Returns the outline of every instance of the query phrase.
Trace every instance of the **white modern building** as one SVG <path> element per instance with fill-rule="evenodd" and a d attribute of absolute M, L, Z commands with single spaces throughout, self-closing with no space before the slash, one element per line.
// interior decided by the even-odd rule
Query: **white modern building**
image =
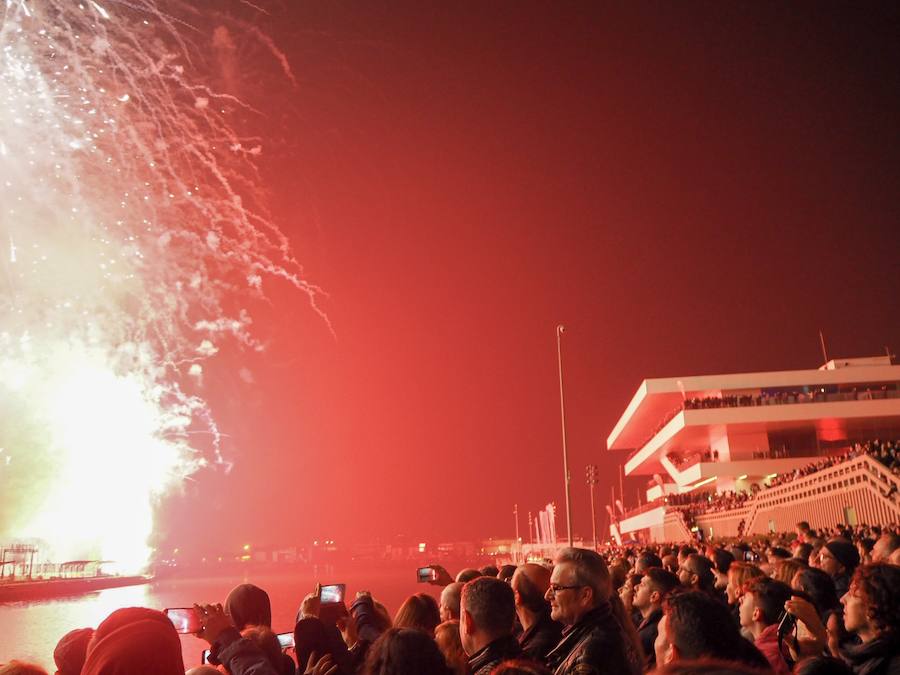
<path fill-rule="evenodd" d="M 867 443 L 900 440 L 900 369 L 888 356 L 830 361 L 819 369 L 648 379 L 641 384 L 607 439 L 608 450 L 630 451 L 623 468 L 626 476 L 647 476 L 646 505 L 619 515 L 611 534 L 653 541 L 683 541 L 694 527 L 706 536 L 729 536 L 791 530 L 797 521 L 806 520 L 814 527 L 844 524 L 900 522 L 899 478 L 877 459 L 858 451 Z M 723 495 L 738 494 L 723 510 Z M 839 462 L 834 459 L 849 453 L 859 455 Z M 704 513 L 703 498 L 711 505 Z"/>

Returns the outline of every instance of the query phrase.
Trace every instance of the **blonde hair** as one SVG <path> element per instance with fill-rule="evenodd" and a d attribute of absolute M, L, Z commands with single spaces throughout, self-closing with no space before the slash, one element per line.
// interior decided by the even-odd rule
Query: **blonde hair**
<path fill-rule="evenodd" d="M 771 577 L 776 580 L 780 581 L 788 585 L 791 585 L 792 580 L 796 573 L 808 566 L 798 559 L 790 558 L 792 559 L 781 559 L 776 562 Z"/>
<path fill-rule="evenodd" d="M 727 575 L 728 581 L 735 589 L 743 589 L 745 582 L 751 579 L 765 576 L 764 572 L 757 566 L 749 563 L 736 561 L 729 566 Z"/>
<path fill-rule="evenodd" d="M 455 675 L 466 675 L 468 671 L 468 658 L 462 646 L 459 630 L 459 620 L 448 620 L 438 625 L 435 630 L 435 640 L 448 665 L 453 671 Z"/>

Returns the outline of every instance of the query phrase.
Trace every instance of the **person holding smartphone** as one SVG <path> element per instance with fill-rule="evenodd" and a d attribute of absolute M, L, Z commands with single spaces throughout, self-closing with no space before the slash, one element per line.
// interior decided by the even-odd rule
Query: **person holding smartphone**
<path fill-rule="evenodd" d="M 211 651 L 226 668 L 231 675 L 280 675 L 265 654 L 255 642 L 241 636 L 220 604 L 193 605 L 199 617 L 200 630 L 197 636 L 211 644 Z M 327 655 L 315 663 L 310 658 L 303 675 L 335 675 L 337 668 Z"/>
<path fill-rule="evenodd" d="M 353 655 L 348 648 L 341 631 L 346 628 L 350 616 L 343 601 L 345 586 L 341 584 L 325 585 L 317 584 L 315 590 L 304 598 L 297 616 L 294 632 L 295 649 L 301 668 L 303 661 L 314 653 L 318 655 L 327 655 L 330 662 L 336 666 L 338 672 L 345 673 L 353 672 Z"/>
<path fill-rule="evenodd" d="M 786 604 L 792 597 L 791 588 L 786 584 L 767 577 L 760 577 L 746 582 L 740 608 L 740 622 L 742 627 L 748 629 L 753 636 L 755 646 L 765 655 L 775 675 L 789 675 L 790 668 L 785 658 L 779 636 L 779 622 Z"/>

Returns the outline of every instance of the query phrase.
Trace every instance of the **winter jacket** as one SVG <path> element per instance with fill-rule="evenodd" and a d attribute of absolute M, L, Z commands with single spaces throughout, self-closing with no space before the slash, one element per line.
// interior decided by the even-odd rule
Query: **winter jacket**
<path fill-rule="evenodd" d="M 519 658 L 523 653 L 515 637 L 508 635 L 493 641 L 469 658 L 469 667 L 472 675 L 489 675 L 494 668 L 505 660 Z"/>
<path fill-rule="evenodd" d="M 533 660 L 542 663 L 546 663 L 546 658 L 549 652 L 557 646 L 562 636 L 563 625 L 551 619 L 549 609 L 541 614 L 533 625 L 519 636 L 519 643 L 524 654 Z"/>
<path fill-rule="evenodd" d="M 562 639 L 557 647 L 548 654 L 547 660 L 555 675 L 598 675 L 602 674 L 631 675 L 639 675 L 643 668 L 642 660 L 613 613 L 611 607 L 607 602 L 587 612 L 575 625 L 564 630 Z"/>

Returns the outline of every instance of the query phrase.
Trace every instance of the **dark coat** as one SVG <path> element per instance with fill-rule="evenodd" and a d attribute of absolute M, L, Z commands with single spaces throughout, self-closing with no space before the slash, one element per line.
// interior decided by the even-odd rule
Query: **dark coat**
<path fill-rule="evenodd" d="M 349 611 L 356 623 L 357 635 L 357 642 L 349 650 L 352 660 L 353 672 L 361 672 L 371 646 L 382 633 L 376 613 L 373 599 L 368 594 L 358 598 L 352 603 Z"/>
<path fill-rule="evenodd" d="M 310 655 L 314 653 L 320 658 L 326 654 L 330 655 L 337 666 L 339 675 L 349 675 L 355 671 L 355 664 L 353 655 L 348 649 L 337 627 L 332 624 L 326 624 L 316 617 L 308 617 L 296 622 L 294 633 L 295 653 L 302 672 L 306 667 Z"/>
<path fill-rule="evenodd" d="M 655 665 L 655 648 L 654 644 L 658 634 L 658 625 L 663 613 L 661 609 L 655 609 L 647 618 L 643 619 L 637 628 L 645 658 L 645 666 L 648 670 L 652 670 Z"/>
<path fill-rule="evenodd" d="M 520 645 L 524 654 L 533 660 L 545 664 L 548 653 L 557 646 L 562 636 L 563 626 L 551 618 L 549 610 L 543 612 L 532 626 L 518 637 Z"/>
<path fill-rule="evenodd" d="M 216 655 L 220 663 L 226 666 L 229 672 L 235 675 L 278 675 L 279 671 L 270 663 L 268 658 L 254 642 L 246 638 L 242 638 L 236 629 L 228 628 L 219 635 L 212 647 L 212 653 Z"/>
<path fill-rule="evenodd" d="M 469 668 L 472 675 L 489 675 L 495 666 L 506 660 L 520 658 L 523 653 L 515 637 L 508 635 L 494 641 L 469 658 Z"/>
<path fill-rule="evenodd" d="M 639 675 L 643 669 L 642 660 L 614 615 L 609 604 L 604 603 L 585 614 L 578 623 L 564 630 L 562 639 L 558 646 L 548 654 L 547 660 L 555 675 L 598 675 L 602 674 L 631 675 Z"/>
<path fill-rule="evenodd" d="M 896 629 L 867 643 L 845 648 L 843 652 L 855 675 L 900 675 L 900 633 Z"/>

